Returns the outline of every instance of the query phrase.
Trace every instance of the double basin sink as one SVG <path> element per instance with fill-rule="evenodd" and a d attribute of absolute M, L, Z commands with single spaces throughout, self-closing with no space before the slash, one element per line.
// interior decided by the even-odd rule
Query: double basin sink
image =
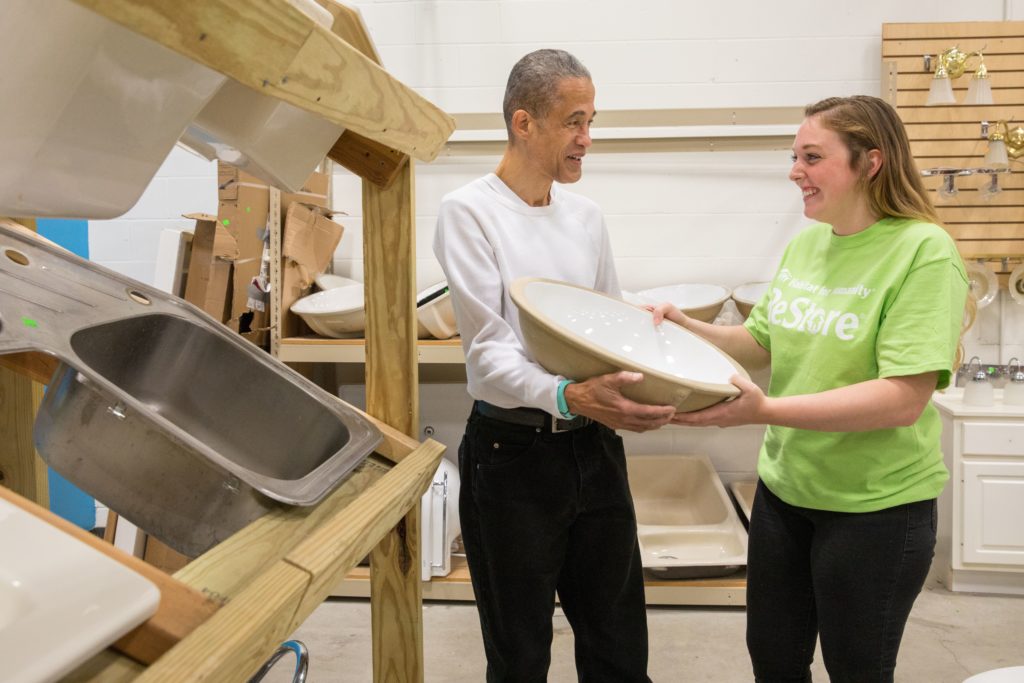
<path fill-rule="evenodd" d="M 190 304 L 0 225 L 0 354 L 27 351 L 45 352 L 60 360 L 36 419 L 34 434 L 38 452 L 50 466 L 133 523 L 186 555 L 197 556 L 273 508 L 283 505 L 313 505 L 324 497 L 380 443 L 381 434 L 367 417 L 284 366 Z"/>

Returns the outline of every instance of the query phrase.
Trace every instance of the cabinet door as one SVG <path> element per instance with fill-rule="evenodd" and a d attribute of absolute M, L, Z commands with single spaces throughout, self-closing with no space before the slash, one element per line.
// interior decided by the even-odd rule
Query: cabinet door
<path fill-rule="evenodd" d="M 963 466 L 963 562 L 1024 566 L 1024 476 L 1024 462 L 964 461 Z"/>

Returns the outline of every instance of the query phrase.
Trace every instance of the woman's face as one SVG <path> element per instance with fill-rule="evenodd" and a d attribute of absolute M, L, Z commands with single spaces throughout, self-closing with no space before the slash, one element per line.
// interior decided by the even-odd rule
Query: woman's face
<path fill-rule="evenodd" d="M 811 116 L 804 120 L 797 133 L 793 147 L 793 165 L 788 177 L 800 187 L 803 195 L 804 213 L 807 217 L 834 226 L 843 225 L 858 216 L 868 204 L 867 196 L 860 182 L 860 174 L 850 167 L 850 152 L 837 133 L 823 126 L 818 116 Z"/>

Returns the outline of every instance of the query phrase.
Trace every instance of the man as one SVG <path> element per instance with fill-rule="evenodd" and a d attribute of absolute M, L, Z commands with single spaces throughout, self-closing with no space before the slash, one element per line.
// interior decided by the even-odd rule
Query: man
<path fill-rule="evenodd" d="M 495 172 L 445 196 L 440 209 L 434 250 L 448 278 L 465 353 L 469 393 L 476 399 L 459 452 L 461 477 L 460 516 L 488 663 L 487 681 L 545 682 L 549 665 L 555 590 L 575 634 L 577 672 L 581 681 L 648 682 L 646 612 L 634 514 L 627 481 L 622 441 L 611 429 L 651 430 L 672 419 L 674 407 L 640 405 L 621 396 L 620 387 L 643 379 L 639 373 L 614 373 L 575 384 L 547 372 L 527 355 L 508 286 L 520 276 L 543 276 L 621 295 L 602 214 L 593 202 L 555 186 L 580 180 L 594 115 L 594 87 L 587 69 L 573 56 L 561 50 L 538 50 L 517 62 L 508 80 L 503 109 L 508 135 L 506 150 Z"/>

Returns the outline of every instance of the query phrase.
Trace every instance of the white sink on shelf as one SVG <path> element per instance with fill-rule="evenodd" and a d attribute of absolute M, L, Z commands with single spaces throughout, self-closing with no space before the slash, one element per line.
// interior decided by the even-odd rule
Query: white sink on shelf
<path fill-rule="evenodd" d="M 57 680 L 154 614 L 160 601 L 160 592 L 153 583 L 109 557 L 5 500 L 0 500 L 0 662 L 4 683 L 42 683 Z"/>
<path fill-rule="evenodd" d="M 224 76 L 72 2 L 41 2 L 37 0 L 5 0 L 0 6 L 0 62 L 5 66 L 0 85 L 0 131 L 0 215 L 111 218 L 127 212 L 136 202 L 190 121 L 225 82 Z"/>

